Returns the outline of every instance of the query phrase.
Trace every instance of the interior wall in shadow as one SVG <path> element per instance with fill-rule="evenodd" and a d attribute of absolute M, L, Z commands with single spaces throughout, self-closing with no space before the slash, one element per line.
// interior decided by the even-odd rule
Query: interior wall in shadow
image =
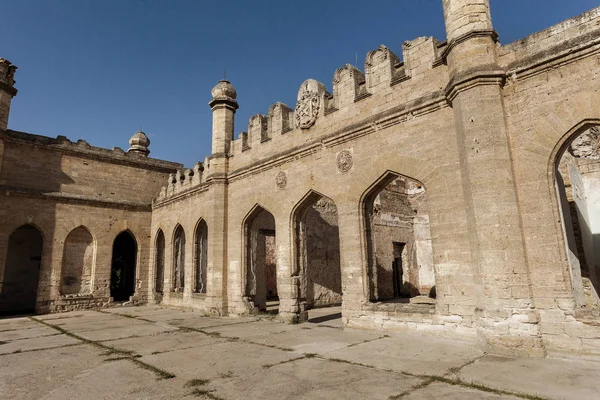
<path fill-rule="evenodd" d="M 15 230 L 10 236 L 8 242 L 8 248 L 0 299 L 0 314 L 34 313 L 36 309 L 36 304 L 43 244 L 42 234 L 34 227 L 30 225 L 24 225 Z"/>

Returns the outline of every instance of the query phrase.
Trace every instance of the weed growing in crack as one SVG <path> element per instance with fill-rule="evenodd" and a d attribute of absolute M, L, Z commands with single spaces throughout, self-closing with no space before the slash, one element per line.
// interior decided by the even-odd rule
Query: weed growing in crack
<path fill-rule="evenodd" d="M 185 387 L 194 387 L 207 385 L 210 381 L 205 379 L 194 379 L 187 381 L 184 386 Z"/>

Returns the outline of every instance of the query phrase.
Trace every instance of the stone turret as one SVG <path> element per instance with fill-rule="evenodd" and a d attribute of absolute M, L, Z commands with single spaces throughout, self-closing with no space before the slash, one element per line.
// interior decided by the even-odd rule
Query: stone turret
<path fill-rule="evenodd" d="M 237 96 L 236 90 L 230 82 L 226 80 L 222 80 L 212 89 L 211 93 L 213 98 L 209 103 L 213 113 L 212 140 L 212 155 L 215 156 L 228 154 L 230 149 L 231 142 L 234 136 L 234 115 L 239 106 L 236 100 Z"/>
<path fill-rule="evenodd" d="M 130 148 L 128 149 L 128 153 L 132 153 L 137 154 L 141 156 L 147 157 L 151 151 L 148 148 L 150 144 L 150 140 L 144 132 L 139 131 L 133 135 L 129 140 Z"/>
<path fill-rule="evenodd" d="M 14 76 L 17 66 L 13 65 L 10 61 L 0 57 L 0 130 L 4 130 L 7 128 L 10 108 L 12 98 L 18 93 L 14 86 L 15 83 Z"/>

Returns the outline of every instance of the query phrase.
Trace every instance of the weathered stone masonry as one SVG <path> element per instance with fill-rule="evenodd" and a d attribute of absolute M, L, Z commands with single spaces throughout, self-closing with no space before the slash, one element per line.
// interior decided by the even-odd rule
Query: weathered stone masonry
<path fill-rule="evenodd" d="M 344 325 L 369 329 L 406 330 L 477 339 L 488 350 L 500 354 L 541 356 L 552 350 L 600 354 L 597 223 L 597 162 L 573 153 L 582 140 L 591 151 L 598 148 L 598 137 L 590 134 L 600 122 L 600 7 L 512 44 L 501 45 L 492 24 L 488 0 L 443 0 L 447 42 L 422 37 L 405 43 L 401 58 L 382 45 L 367 54 L 363 71 L 350 64 L 335 70 L 331 94 L 322 83 L 309 79 L 302 84 L 293 108 L 279 102 L 249 120 L 247 131 L 233 138 L 237 94 L 230 82 L 222 81 L 212 90 L 212 154 L 192 168 L 148 158 L 148 140 L 141 132 L 132 138 L 130 151 L 96 149 L 87 145 L 6 130 L 10 100 L 14 95 L 14 65 L 0 59 L 0 202 L 0 307 L 13 308 L 7 276 L 15 276 L 9 264 L 31 269 L 39 257 L 39 283 L 34 307 L 38 313 L 114 304 L 114 293 L 138 303 L 152 302 L 198 309 L 212 314 L 235 315 L 259 312 L 276 300 L 279 320 L 301 322 L 308 308 L 341 303 Z M 132 245 L 114 239 L 123 232 L 136 240 Z M 43 240 L 41 255 L 30 254 L 38 241 Z M 25 240 L 30 247 L 13 244 Z"/>

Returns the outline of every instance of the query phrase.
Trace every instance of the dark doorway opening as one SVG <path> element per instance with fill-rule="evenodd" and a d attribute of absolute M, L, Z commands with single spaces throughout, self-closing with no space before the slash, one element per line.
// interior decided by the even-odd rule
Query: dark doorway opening
<path fill-rule="evenodd" d="M 134 293 L 135 287 L 135 273 L 137 253 L 137 246 L 135 240 L 129 232 L 126 231 L 119 234 L 116 238 L 113 244 L 113 248 L 111 272 L 111 285 L 110 294 L 114 302 L 123 301 L 128 301 Z"/>
<path fill-rule="evenodd" d="M 8 241 L 8 248 L 0 299 L 0 315 L 8 315 L 34 313 L 36 308 L 37 296 L 43 244 L 42 234 L 34 227 L 30 225 L 24 225 L 13 232 Z"/>
<path fill-rule="evenodd" d="M 155 249 L 155 267 L 156 271 L 155 278 L 155 292 L 161 294 L 163 293 L 164 279 L 165 252 L 165 238 L 162 230 L 159 230 L 157 235 Z"/>
<path fill-rule="evenodd" d="M 394 297 L 401 297 L 403 284 L 402 259 L 402 254 L 405 244 L 403 243 L 399 243 L 393 242 L 393 252 L 394 260 L 392 266 L 392 273 L 393 285 Z"/>

